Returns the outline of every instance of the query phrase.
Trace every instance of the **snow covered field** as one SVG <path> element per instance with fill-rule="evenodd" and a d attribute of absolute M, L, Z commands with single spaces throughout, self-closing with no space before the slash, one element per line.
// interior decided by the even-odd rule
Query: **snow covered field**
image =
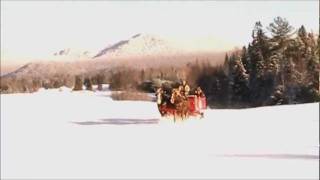
<path fill-rule="evenodd" d="M 11 94 L 1 95 L 1 178 L 153 178 L 296 178 L 300 179 L 311 178 L 319 178 L 319 103 L 298 105 L 265 107 L 242 110 L 207 110 L 204 119 L 190 119 L 183 122 L 174 123 L 166 119 L 161 119 L 155 103 L 151 102 L 125 101 L 113 101 L 110 97 L 110 91 L 96 92 L 72 92 L 68 88 L 44 90 L 31 94 Z"/>

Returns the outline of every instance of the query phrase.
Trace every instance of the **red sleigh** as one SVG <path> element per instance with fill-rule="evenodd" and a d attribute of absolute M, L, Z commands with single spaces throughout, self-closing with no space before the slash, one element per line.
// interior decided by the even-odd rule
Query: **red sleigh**
<path fill-rule="evenodd" d="M 188 104 L 187 102 L 188 106 L 187 116 L 199 116 L 203 117 L 203 112 L 207 107 L 206 97 L 205 96 L 199 97 L 201 96 L 192 95 L 188 95 L 187 97 Z M 158 105 L 159 111 L 162 116 L 175 116 L 177 112 L 177 110 L 173 104 L 160 104 L 162 105 Z"/>

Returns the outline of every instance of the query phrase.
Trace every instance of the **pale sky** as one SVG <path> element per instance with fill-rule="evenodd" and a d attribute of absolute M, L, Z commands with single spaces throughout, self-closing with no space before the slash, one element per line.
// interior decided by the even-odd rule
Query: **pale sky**
<path fill-rule="evenodd" d="M 304 1 L 205 1 L 199 2 L 191 1 L 183 2 L 153 1 L 149 2 L 139 1 L 132 2 L 128 1 L 56 1 L 1 1 L 1 60 L 9 61 L 13 59 L 18 60 L 23 60 L 43 57 L 56 51 L 65 48 L 85 49 L 95 51 L 119 40 L 128 38 L 138 33 L 148 33 L 176 37 L 184 37 L 193 38 L 210 36 L 222 38 L 236 46 L 246 45 L 251 40 L 251 32 L 255 22 L 260 20 L 265 27 L 277 16 L 285 17 L 295 29 L 303 24 L 310 31 L 319 32 L 319 1 Z"/>

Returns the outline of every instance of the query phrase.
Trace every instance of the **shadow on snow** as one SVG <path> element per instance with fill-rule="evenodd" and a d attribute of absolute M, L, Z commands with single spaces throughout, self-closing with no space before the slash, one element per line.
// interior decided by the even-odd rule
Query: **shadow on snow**
<path fill-rule="evenodd" d="M 159 119 L 137 119 L 119 118 L 108 118 L 106 119 L 101 119 L 98 121 L 91 121 L 77 122 L 73 122 L 74 124 L 83 125 L 123 125 L 140 124 L 157 124 L 159 121 Z"/>
<path fill-rule="evenodd" d="M 221 157 L 230 157 L 247 158 L 259 158 L 276 159 L 293 159 L 310 160 L 319 160 L 319 155 L 301 154 L 233 154 L 229 155 L 218 155 Z"/>

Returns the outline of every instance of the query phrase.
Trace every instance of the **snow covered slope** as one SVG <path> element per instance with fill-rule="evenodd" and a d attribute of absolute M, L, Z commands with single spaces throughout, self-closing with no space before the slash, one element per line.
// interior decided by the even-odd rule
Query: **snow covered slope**
<path fill-rule="evenodd" d="M 278 178 L 297 179 L 319 178 L 319 103 L 297 105 L 268 107 L 240 110 L 221 110 L 211 109 L 206 111 L 204 119 L 192 119 L 182 122 L 174 123 L 167 119 L 161 119 L 157 110 L 156 104 L 152 102 L 128 101 L 113 101 L 110 97 L 110 91 L 96 92 L 90 92 L 86 91 L 74 92 L 67 88 L 44 90 L 31 94 L 11 94 L 1 95 L 1 178 L 140 178 Z"/>
<path fill-rule="evenodd" d="M 137 34 L 126 40 L 122 40 L 107 47 L 99 51 L 93 58 L 111 59 L 116 58 L 142 58 L 147 57 L 176 56 L 182 56 L 190 54 L 199 54 L 211 52 L 225 52 L 235 47 L 216 38 L 210 37 L 212 36 L 192 39 L 184 38 L 176 38 L 156 35 L 154 34 Z"/>

